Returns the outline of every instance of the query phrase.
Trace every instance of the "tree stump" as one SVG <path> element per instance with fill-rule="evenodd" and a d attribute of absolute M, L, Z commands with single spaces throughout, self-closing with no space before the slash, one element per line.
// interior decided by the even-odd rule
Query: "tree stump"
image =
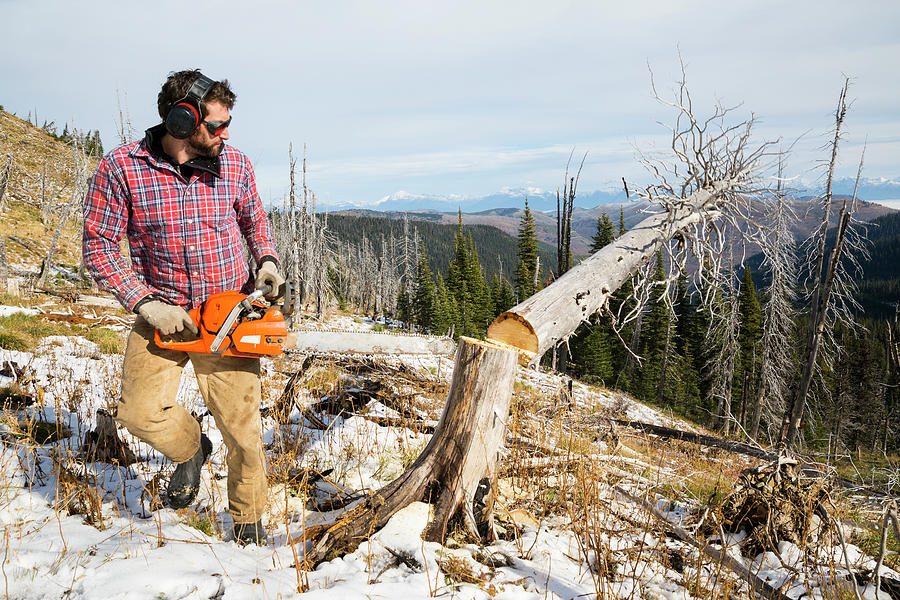
<path fill-rule="evenodd" d="M 443 415 L 430 441 L 420 456 L 400 477 L 345 513 L 324 535 L 306 557 L 314 564 L 357 546 L 360 541 L 382 526 L 398 511 L 412 502 L 422 500 L 434 503 L 434 514 L 423 536 L 430 541 L 441 541 L 446 537 L 452 521 L 457 519 L 466 533 L 477 540 L 482 538 L 481 531 L 488 540 L 494 537 L 492 510 L 499 451 L 505 435 L 519 352 L 506 345 L 463 337 L 459 342 L 452 381 Z M 486 479 L 488 484 L 484 507 L 477 520 L 473 505 L 479 488 Z"/>
<path fill-rule="evenodd" d="M 97 418 L 97 424 L 95 429 L 86 433 L 82 447 L 82 452 L 86 460 L 103 462 L 125 466 L 135 463 L 137 459 L 133 451 L 128 447 L 127 443 L 119 438 L 114 419 L 110 413 L 102 409 L 98 409 L 96 414 Z"/>

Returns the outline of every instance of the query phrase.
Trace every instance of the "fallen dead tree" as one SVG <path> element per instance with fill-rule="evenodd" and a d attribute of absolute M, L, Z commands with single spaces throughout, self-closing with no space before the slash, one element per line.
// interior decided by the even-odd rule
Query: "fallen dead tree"
<path fill-rule="evenodd" d="M 615 424 L 652 434 L 661 437 L 722 449 L 727 451 L 746 455 L 767 460 L 777 460 L 779 454 L 770 452 L 756 446 L 732 440 L 723 439 L 719 437 L 707 435 L 636 421 L 613 419 Z"/>
<path fill-rule="evenodd" d="M 446 407 L 429 444 L 415 462 L 394 481 L 339 516 L 304 557 L 312 565 L 350 549 L 387 522 L 392 515 L 413 501 L 424 500 L 434 504 L 434 515 L 423 536 L 428 540 L 444 540 L 456 516 L 463 531 L 474 539 L 493 539 L 492 511 L 499 450 L 505 437 L 517 361 L 534 359 L 570 336 L 581 323 L 603 308 L 612 293 L 661 248 L 668 248 L 674 239 L 693 237 L 701 248 L 705 225 L 725 214 L 740 215 L 739 205 L 763 150 L 747 151 L 751 121 L 728 127 L 722 123 L 728 111 L 719 108 L 710 120 L 697 121 L 692 114 L 689 100 L 675 105 L 680 116 L 672 132 L 672 148 L 680 165 L 671 172 L 680 182 L 668 182 L 661 166 L 648 164 L 661 180 L 646 190 L 645 197 L 661 209 L 607 247 L 531 298 L 503 314 L 488 328 L 488 341 L 462 338 L 458 347 Z M 483 506 L 473 506 L 476 496 L 483 496 Z M 703 257 L 716 256 L 709 245 Z M 687 92 L 681 84 L 682 101 Z"/>

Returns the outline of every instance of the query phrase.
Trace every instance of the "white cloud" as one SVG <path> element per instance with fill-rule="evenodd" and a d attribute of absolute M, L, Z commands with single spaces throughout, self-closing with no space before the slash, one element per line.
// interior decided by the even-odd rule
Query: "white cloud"
<path fill-rule="evenodd" d="M 826 132 L 843 72 L 854 77 L 846 147 L 849 160 L 868 133 L 867 173 L 897 176 L 900 81 L 895 75 L 900 48 L 900 5 L 892 0 L 853 3 L 825 1 L 722 3 L 711 0 L 638 2 L 465 0 L 451 3 L 408 1 L 297 2 L 265 0 L 255 3 L 201 0 L 188 9 L 173 0 L 144 4 L 101 0 L 90 2 L 7 0 L 0 3 L 8 28 L 0 39 L 2 104 L 22 115 L 34 109 L 49 119 L 101 130 L 108 146 L 115 140 L 116 90 L 126 92 L 133 122 L 140 130 L 155 122 L 155 93 L 169 70 L 198 66 L 214 77 L 229 77 L 238 93 L 232 142 L 254 158 L 264 194 L 279 195 L 287 185 L 287 147 L 309 145 L 311 182 L 322 198 L 372 200 L 402 189 L 425 193 L 485 194 L 506 187 L 557 187 L 571 149 L 590 150 L 581 189 L 642 175 L 631 145 L 666 147 L 657 121 L 667 122 L 672 114 L 650 97 L 648 62 L 660 89 L 667 94 L 680 74 L 677 53 L 680 48 L 697 107 L 708 107 L 717 98 L 728 104 L 742 103 L 741 114 L 757 113 L 764 136 L 789 138 L 807 130 Z M 813 141 L 798 145 L 797 162 L 815 157 Z"/>

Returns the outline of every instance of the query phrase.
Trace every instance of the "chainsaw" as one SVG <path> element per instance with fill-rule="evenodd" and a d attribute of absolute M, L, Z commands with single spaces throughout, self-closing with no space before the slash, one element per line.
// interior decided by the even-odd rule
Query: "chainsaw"
<path fill-rule="evenodd" d="M 154 335 L 155 344 L 161 348 L 189 352 L 241 357 L 280 356 L 283 352 L 283 347 L 288 334 L 285 312 L 292 312 L 290 293 L 285 291 L 285 303 L 281 306 L 266 303 L 263 296 L 273 289 L 268 286 L 248 294 L 232 290 L 211 295 L 200 305 L 192 309 L 188 313 L 198 330 L 198 336 L 188 340 L 163 337 L 157 329 Z"/>
<path fill-rule="evenodd" d="M 281 356 L 284 352 L 305 354 L 358 355 L 453 355 L 456 343 L 450 337 L 366 331 L 347 331 L 305 327 L 289 332 L 287 318 L 293 314 L 294 300 L 289 286 L 284 286 L 282 305 L 268 304 L 263 297 L 271 291 L 269 287 L 246 294 L 234 290 L 211 295 L 204 303 L 188 311 L 199 332 L 195 338 L 187 340 L 164 337 L 157 330 L 154 335 L 155 344 L 162 348 L 189 352 L 241 357 Z"/>

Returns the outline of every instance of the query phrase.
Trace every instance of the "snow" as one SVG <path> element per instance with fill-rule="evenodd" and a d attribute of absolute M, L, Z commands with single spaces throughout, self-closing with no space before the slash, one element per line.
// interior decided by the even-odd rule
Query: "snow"
<path fill-rule="evenodd" d="M 6 317 L 15 314 L 19 313 L 27 315 L 36 315 L 39 311 L 34 309 L 16 306 L 0 305 L 0 317 Z"/>
<path fill-rule="evenodd" d="M 147 487 L 156 479 L 167 480 L 173 468 L 163 457 L 127 434 L 123 436 L 140 460 L 127 468 L 101 463 L 86 463 L 79 454 L 80 440 L 94 425 L 97 408 L 112 408 L 118 395 L 121 357 L 101 354 L 95 344 L 79 337 L 50 337 L 33 354 L 0 350 L 0 364 L 9 361 L 24 371 L 19 383 L 38 393 L 39 401 L 23 410 L 19 417 L 65 424 L 72 436 L 44 446 L 27 445 L 11 435 L 11 423 L 0 423 L 0 512 L 3 598 L 283 598 L 296 596 L 299 585 L 316 599 L 439 597 L 518 600 L 589 598 L 597 594 L 620 598 L 687 599 L 694 578 L 710 583 L 720 576 L 715 568 L 696 569 L 696 551 L 672 540 L 659 538 L 656 529 L 629 528 L 606 513 L 586 515 L 604 522 L 588 530 L 581 515 L 575 528 L 568 517 L 524 513 L 513 536 L 486 546 L 426 543 L 420 538 L 432 507 L 420 502 L 410 504 L 351 552 L 321 564 L 306 573 L 294 567 L 304 528 L 322 517 L 305 509 L 303 497 L 292 496 L 283 484 L 273 484 L 266 521 L 270 546 L 240 548 L 230 537 L 231 520 L 226 510 L 225 459 L 222 438 L 208 414 L 201 421 L 215 448 L 192 510 L 150 509 Z M 320 487 L 374 491 L 401 473 L 407 460 L 426 444 L 430 436 L 400 428 L 383 427 L 361 417 L 327 417 L 325 431 L 307 428 L 296 411 L 291 425 L 280 427 L 268 418 L 264 421 L 264 441 L 273 445 L 304 439 L 304 465 L 314 470 L 334 469 Z M 785 584 L 792 598 L 806 593 L 824 599 L 832 592 L 822 574 L 803 575 L 802 553 L 790 543 L 754 558 L 740 556 L 741 534 L 726 538 L 727 550 L 775 586 Z M 596 388 L 574 384 L 575 401 L 581 408 L 613 410 L 627 418 L 665 425 L 673 420 L 650 408 Z M 61 482 L 60 463 L 100 493 L 99 524 L 90 525 L 84 514 L 67 514 L 74 491 Z M 557 376 L 521 369 L 519 381 L 545 394 L 558 395 L 566 382 Z M 206 414 L 189 365 L 179 391 L 179 401 L 197 414 Z M 408 359 L 408 367 L 449 380 L 451 363 L 442 357 Z M 607 490 L 599 505 L 635 520 L 648 518 Z M 676 524 L 690 519 L 690 506 L 657 497 L 655 503 Z M 283 377 L 269 360 L 264 361 L 264 388 L 276 395 L 283 387 Z M 446 575 L 450 564 L 465 565 L 478 584 L 452 580 Z M 660 558 L 676 551 L 685 554 L 684 573 L 676 572 Z M 371 323 L 347 317 L 329 327 L 370 329 Z M 207 514 L 215 535 L 209 536 L 190 524 Z M 373 414 L 392 415 L 391 409 L 373 401 L 368 408 Z M 852 563 L 866 560 L 853 545 L 848 547 Z"/>

